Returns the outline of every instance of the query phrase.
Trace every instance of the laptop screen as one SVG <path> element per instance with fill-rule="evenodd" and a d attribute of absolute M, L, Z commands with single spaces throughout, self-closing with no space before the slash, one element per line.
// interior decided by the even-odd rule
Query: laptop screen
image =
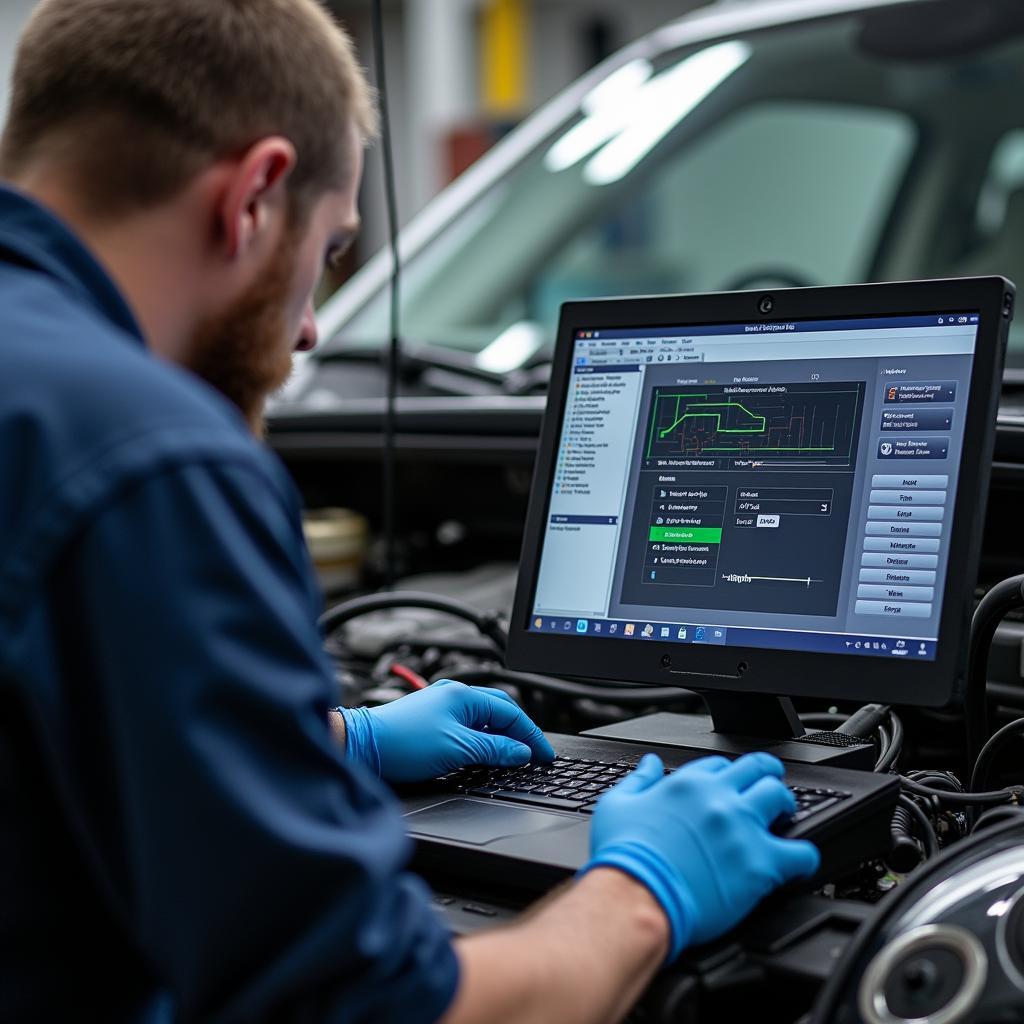
<path fill-rule="evenodd" d="M 948 556 L 948 532 L 957 486 L 979 313 L 968 310 L 954 314 L 768 323 L 577 330 L 528 630 L 605 638 L 935 660 Z"/>

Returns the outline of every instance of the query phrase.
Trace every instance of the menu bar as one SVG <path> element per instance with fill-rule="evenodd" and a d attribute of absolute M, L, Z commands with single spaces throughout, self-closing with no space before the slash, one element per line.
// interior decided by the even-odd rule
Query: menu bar
<path fill-rule="evenodd" d="M 977 327 L 979 323 L 979 313 L 962 313 L 893 317 L 852 318 L 813 321 L 781 321 L 665 327 L 583 330 L 576 331 L 576 341 L 602 342 L 655 337 L 676 338 L 689 336 L 763 334 L 908 329 L 940 326 L 949 329 Z"/>

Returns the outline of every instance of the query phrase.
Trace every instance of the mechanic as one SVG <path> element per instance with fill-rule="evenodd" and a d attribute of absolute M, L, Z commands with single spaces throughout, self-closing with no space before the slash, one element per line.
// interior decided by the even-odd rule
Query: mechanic
<path fill-rule="evenodd" d="M 601 801 L 593 818 L 593 857 L 576 881 L 515 925 L 454 943 L 432 909 L 426 886 L 405 871 L 411 845 L 385 783 L 430 778 L 467 763 L 510 765 L 554 756 L 542 734 L 504 693 L 445 682 L 384 707 L 329 714 L 333 680 L 316 627 L 317 595 L 302 539 L 299 501 L 282 467 L 258 440 L 264 400 L 288 375 L 292 352 L 316 342 L 311 296 L 323 261 L 336 259 L 354 235 L 363 145 L 376 131 L 372 98 L 347 37 L 313 0 L 43 0 L 20 42 L 0 164 L 0 598 L 0 1020 L 209 1021 L 600 1021 L 621 1017 L 663 963 L 732 926 L 778 883 L 814 872 L 816 849 L 771 835 L 768 824 L 794 807 L 778 761 L 766 755 L 705 759 L 667 778 L 653 755 Z"/>

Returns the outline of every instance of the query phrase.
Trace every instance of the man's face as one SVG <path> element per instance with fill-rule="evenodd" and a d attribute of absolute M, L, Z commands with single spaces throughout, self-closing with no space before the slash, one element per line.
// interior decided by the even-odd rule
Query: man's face
<path fill-rule="evenodd" d="M 325 265 L 333 263 L 347 250 L 359 228 L 356 200 L 362 171 L 362 148 L 353 130 L 351 134 L 351 176 L 343 187 L 320 196 L 301 225 L 290 225 L 283 233 L 278 248 L 250 286 L 226 310 L 202 323 L 193 340 L 188 366 L 237 405 L 256 434 L 262 434 L 265 400 L 283 385 L 291 373 L 293 352 L 312 350 L 317 340 L 313 295 Z"/>

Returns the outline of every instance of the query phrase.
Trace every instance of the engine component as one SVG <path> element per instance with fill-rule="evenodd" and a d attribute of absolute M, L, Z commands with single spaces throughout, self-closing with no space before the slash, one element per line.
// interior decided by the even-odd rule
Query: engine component
<path fill-rule="evenodd" d="M 961 842 L 918 869 L 911 882 L 891 895 L 861 929 L 817 1003 L 812 1024 L 902 1024 L 926 1021 L 930 1024 L 949 1024 L 1018 1019 L 1024 1002 L 1024 811 Z"/>

